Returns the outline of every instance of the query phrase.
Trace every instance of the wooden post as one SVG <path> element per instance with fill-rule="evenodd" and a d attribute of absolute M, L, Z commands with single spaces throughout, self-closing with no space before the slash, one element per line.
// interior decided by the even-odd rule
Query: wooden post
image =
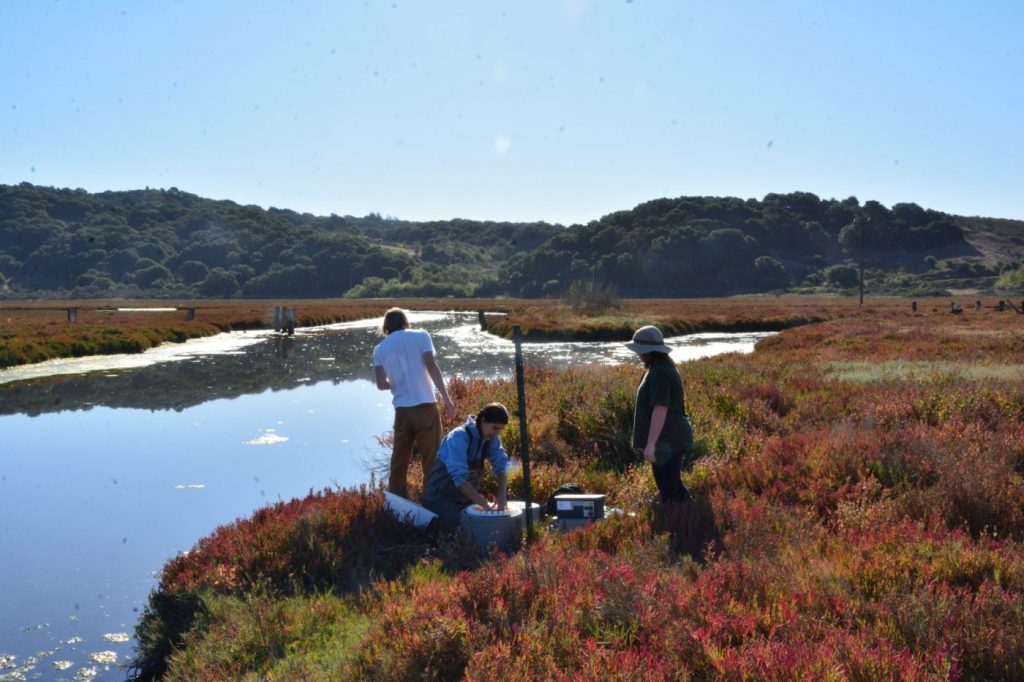
<path fill-rule="evenodd" d="M 485 312 L 481 309 L 478 313 L 478 319 L 481 331 L 486 330 L 486 323 Z"/>
<path fill-rule="evenodd" d="M 69 323 L 73 323 L 77 321 L 77 314 L 78 310 L 77 307 L 68 307 L 67 310 L 67 318 Z"/>
<path fill-rule="evenodd" d="M 190 307 L 186 309 L 187 313 L 186 314 L 186 319 L 189 320 L 194 320 L 195 318 L 195 309 L 194 307 Z"/>
<path fill-rule="evenodd" d="M 861 215 L 855 218 L 854 222 L 859 224 L 859 228 L 858 232 L 859 238 L 859 292 L 859 305 L 863 308 L 864 296 L 864 272 L 865 250 L 865 224 L 870 220 L 870 216 L 866 218 Z"/>
<path fill-rule="evenodd" d="M 916 301 L 912 301 L 912 312 L 917 312 L 917 303 Z"/>
<path fill-rule="evenodd" d="M 295 330 L 296 322 L 296 313 L 295 308 L 285 308 L 285 325 L 288 335 L 293 335 Z"/>
<path fill-rule="evenodd" d="M 860 223 L 859 236 L 860 247 L 859 270 L 859 306 L 862 307 L 864 300 L 864 222 L 863 219 Z"/>
<path fill-rule="evenodd" d="M 976 311 L 980 311 L 982 307 L 982 304 L 980 300 L 976 300 L 975 305 L 975 307 Z"/>
<path fill-rule="evenodd" d="M 522 349 L 522 333 L 520 325 L 514 325 L 515 367 L 520 427 L 520 441 L 523 472 L 523 480 L 526 522 L 527 544 L 533 542 L 532 497 L 530 479 L 529 456 L 529 445 Z"/>
<path fill-rule="evenodd" d="M 274 306 L 274 331 L 276 332 L 281 331 L 282 327 L 282 310 L 281 306 Z"/>

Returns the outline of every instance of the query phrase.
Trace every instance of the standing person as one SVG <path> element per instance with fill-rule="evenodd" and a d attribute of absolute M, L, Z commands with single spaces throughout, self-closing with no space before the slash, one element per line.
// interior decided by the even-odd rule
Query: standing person
<path fill-rule="evenodd" d="M 374 348 L 373 355 L 377 387 L 381 390 L 391 390 L 395 409 L 393 450 L 390 465 L 388 491 L 408 499 L 407 473 L 414 446 L 420 451 L 425 481 L 429 474 L 442 437 L 442 426 L 434 392 L 435 387 L 442 398 L 449 418 L 455 418 L 455 406 L 448 394 L 443 377 L 436 361 L 434 345 L 427 331 L 409 329 L 408 319 L 404 311 L 393 307 L 386 312 L 382 328 L 386 338 Z"/>
<path fill-rule="evenodd" d="M 639 355 L 646 369 L 637 392 L 632 443 L 650 463 L 662 502 L 684 502 L 691 499 L 690 493 L 681 480 L 681 468 L 685 457 L 693 445 L 692 429 L 685 411 L 684 390 L 677 368 L 669 356 L 670 349 L 664 344 L 664 338 L 660 330 L 653 326 L 644 326 L 636 331 L 627 347 Z"/>
<path fill-rule="evenodd" d="M 462 509 L 474 502 L 483 509 L 501 511 L 507 509 L 507 479 L 508 457 L 500 441 L 499 434 L 509 420 L 508 410 L 500 403 L 489 403 L 476 416 L 470 415 L 465 424 L 449 432 L 442 443 L 425 487 L 424 506 L 438 515 L 441 529 L 449 533 L 458 527 Z M 496 502 L 492 504 L 478 490 L 484 459 L 489 460 L 497 482 Z"/>

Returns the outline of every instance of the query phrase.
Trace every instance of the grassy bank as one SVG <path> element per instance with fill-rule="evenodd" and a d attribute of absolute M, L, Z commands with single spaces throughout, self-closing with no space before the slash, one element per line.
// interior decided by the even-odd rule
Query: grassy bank
<path fill-rule="evenodd" d="M 165 342 L 178 342 L 233 330 L 273 328 L 273 310 L 275 306 L 295 307 L 298 327 L 313 326 L 382 316 L 387 306 L 398 305 L 414 310 L 459 310 L 474 311 L 483 306 L 488 310 L 505 310 L 509 304 L 499 301 L 478 301 L 470 299 L 417 299 L 408 301 L 376 300 L 352 301 L 317 300 L 283 301 L 61 301 L 0 303 L 0 368 L 52 359 L 91 355 L 141 352 Z M 145 312 L 117 310 L 121 308 L 178 308 L 173 311 Z M 67 312 L 68 307 L 77 307 L 77 321 L 69 324 Z M 195 319 L 186 320 L 186 308 L 195 308 Z"/>
<path fill-rule="evenodd" d="M 509 315 L 488 317 L 488 331 L 512 339 L 514 325 L 520 325 L 525 341 L 628 341 L 636 329 L 647 324 L 657 325 L 668 336 L 710 332 L 777 331 L 813 323 L 861 315 L 864 311 L 854 297 L 789 296 L 744 296 L 714 299 L 686 299 L 620 300 L 598 313 L 586 312 L 560 302 L 522 303 L 509 310 Z M 866 309 L 873 314 L 909 312 L 912 300 L 900 298 L 869 298 Z M 919 311 L 949 311 L 949 301 L 932 301 L 920 300 Z"/>
<path fill-rule="evenodd" d="M 633 397 L 640 367 L 527 371 L 534 492 L 539 498 L 567 480 L 608 494 L 608 503 L 638 513 L 564 536 L 545 533 L 527 552 L 481 559 L 457 544 L 440 544 L 387 516 L 378 489 L 332 490 L 271 507 L 215 531 L 190 553 L 169 561 L 140 624 L 135 673 L 141 678 L 190 679 L 581 679 L 1021 679 L 1024 675 L 1024 383 L 1015 371 L 1023 341 L 1020 316 L 984 311 L 942 315 L 893 304 L 789 330 L 762 342 L 752 355 L 726 355 L 681 365 L 699 458 L 684 480 L 701 503 L 680 518 L 655 517 L 645 503 L 656 491 L 647 466 L 638 466 L 627 446 Z M 515 404 L 511 382 L 453 381 L 451 392 L 463 415 L 493 398 Z M 518 424 L 507 430 L 509 451 L 518 452 Z M 997 370 L 987 374 L 960 370 L 981 365 Z M 880 371 L 850 373 L 875 363 Z M 712 538 L 707 555 L 695 550 Z"/>

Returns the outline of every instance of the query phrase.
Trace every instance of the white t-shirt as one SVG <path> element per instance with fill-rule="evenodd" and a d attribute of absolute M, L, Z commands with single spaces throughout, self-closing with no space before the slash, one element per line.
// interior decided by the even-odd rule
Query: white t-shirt
<path fill-rule="evenodd" d="M 423 353 L 435 351 L 429 334 L 423 330 L 403 329 L 392 332 L 379 344 L 374 348 L 373 363 L 375 367 L 383 367 L 391 387 L 394 407 L 407 407 L 435 402 L 434 387 L 424 363 Z"/>

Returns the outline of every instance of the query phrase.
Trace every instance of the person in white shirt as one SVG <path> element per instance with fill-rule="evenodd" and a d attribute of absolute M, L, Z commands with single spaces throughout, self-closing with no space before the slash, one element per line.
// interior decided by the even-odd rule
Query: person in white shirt
<path fill-rule="evenodd" d="M 414 445 L 420 451 L 425 481 L 431 470 L 443 433 L 434 390 L 442 397 L 449 418 L 455 418 L 456 408 L 448 394 L 443 376 L 437 363 L 431 337 L 426 331 L 410 329 L 406 313 L 397 307 L 386 311 L 382 328 L 385 338 L 373 351 L 373 361 L 378 389 L 391 391 L 395 410 L 393 449 L 390 466 L 388 491 L 409 498 L 407 476 Z"/>

